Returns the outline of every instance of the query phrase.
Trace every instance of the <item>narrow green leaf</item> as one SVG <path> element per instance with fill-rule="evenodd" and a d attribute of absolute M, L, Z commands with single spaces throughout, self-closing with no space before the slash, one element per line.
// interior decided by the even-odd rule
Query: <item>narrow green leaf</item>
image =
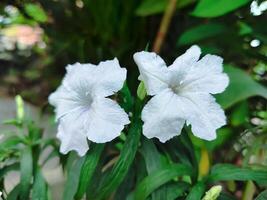
<path fill-rule="evenodd" d="M 225 65 L 224 70 L 225 68 L 225 72 L 229 75 L 230 80 L 230 84 L 222 94 L 216 95 L 216 98 L 218 102 L 224 109 L 228 108 L 236 103 L 246 99 L 253 96 L 259 96 L 263 97 L 267 99 L 267 88 L 266 88 L 255 81 L 247 74 L 242 70 L 235 67 L 229 65 Z M 246 88 L 244 89 L 239 89 L 241 88 Z"/>
<path fill-rule="evenodd" d="M 218 35 L 225 33 L 227 31 L 227 27 L 225 25 L 217 23 L 208 23 L 210 24 L 205 24 L 199 25 L 190 29 L 189 29 L 182 34 L 179 39 L 177 43 L 177 45 L 184 45 L 193 44 L 204 39 L 205 39 Z"/>
<path fill-rule="evenodd" d="M 220 181 L 226 181 L 231 180 L 244 181 L 251 180 L 257 182 L 257 183 L 267 185 L 267 171 L 263 171 L 246 168 L 241 168 L 234 165 L 228 164 L 217 164 L 212 167 L 211 173 L 208 178 L 208 181 L 212 183 Z"/>
<path fill-rule="evenodd" d="M 0 151 L 5 150 L 12 148 L 17 147 L 17 145 L 21 142 L 22 142 L 21 138 L 20 138 L 16 136 L 13 136 L 9 137 L 3 140 L 0 144 Z"/>
<path fill-rule="evenodd" d="M 147 140 L 149 139 L 144 138 L 142 145 L 141 152 L 145 160 L 146 167 L 148 175 L 152 173 L 157 170 L 161 169 L 163 167 L 161 161 L 160 154 L 157 149 L 152 140 Z M 163 185 L 163 188 L 160 188 L 156 190 L 152 193 L 152 200 L 163 199 L 166 195 L 166 187 L 165 189 Z"/>
<path fill-rule="evenodd" d="M 31 185 L 33 170 L 33 161 L 32 152 L 30 147 L 25 147 L 25 148 L 22 152 L 21 156 L 21 160 L 20 173 L 21 171 L 20 187 L 21 191 L 20 192 L 21 199 L 28 199 Z"/>
<path fill-rule="evenodd" d="M 64 187 L 63 197 L 62 200 L 73 200 L 76 192 L 78 188 L 79 180 L 81 169 L 85 159 L 85 157 L 81 157 L 83 158 L 78 158 L 78 159 L 73 161 L 67 169 L 68 169 L 67 172 L 68 170 L 67 180 Z M 72 156 L 68 156 L 70 157 L 68 158 L 72 160 L 73 158 Z"/>
<path fill-rule="evenodd" d="M 32 192 L 32 199 L 35 200 L 46 200 L 48 199 L 47 192 L 47 187 L 46 182 L 43 176 L 40 168 L 37 168 L 34 179 L 33 187 Z"/>
<path fill-rule="evenodd" d="M 199 17 L 217 17 L 225 14 L 235 10 L 242 6 L 246 5 L 247 3 L 251 1 L 252 0 L 219 0 L 213 1 L 215 0 L 200 0 L 199 2 L 192 13 L 192 15 Z"/>
<path fill-rule="evenodd" d="M 185 165 L 177 164 L 173 164 L 168 166 L 167 166 L 160 170 L 158 170 L 152 173 L 143 179 L 137 186 L 134 196 L 135 200 L 144 200 L 156 189 L 162 185 L 173 179 L 177 177 L 177 176 L 190 175 L 192 174 L 192 169 L 189 167 Z"/>
<path fill-rule="evenodd" d="M 146 167 L 148 174 L 149 174 L 161 168 L 161 165 L 160 154 L 157 149 L 152 140 L 147 140 L 149 139 L 144 138 L 142 145 L 141 152 L 145 160 L 146 166 Z"/>
<path fill-rule="evenodd" d="M 200 200 L 203 195 L 205 191 L 205 187 L 206 187 L 204 183 L 202 181 L 200 182 L 199 182 L 193 186 L 193 187 L 189 193 L 186 198 L 186 200 Z"/>
<path fill-rule="evenodd" d="M 259 194 L 256 198 L 255 200 L 266 200 L 267 198 L 267 190 L 265 190 Z"/>
<path fill-rule="evenodd" d="M 139 142 L 141 133 L 141 124 L 142 124 L 140 119 L 135 119 L 132 123 L 128 133 L 126 141 L 121 152 L 120 156 L 118 160 L 114 166 L 111 171 L 103 181 L 99 190 L 98 192 L 97 190 L 96 196 L 92 199 L 103 199 L 116 190 L 122 182 L 127 174 L 128 171 L 135 157 Z"/>
<path fill-rule="evenodd" d="M 102 152 L 104 148 L 104 145 L 102 144 L 95 144 L 86 155 L 85 158 L 85 160 L 82 166 L 80 176 L 78 188 L 77 192 L 75 196 L 75 199 L 81 199 L 85 193 L 87 188 L 88 187 L 92 177 L 100 158 Z"/>

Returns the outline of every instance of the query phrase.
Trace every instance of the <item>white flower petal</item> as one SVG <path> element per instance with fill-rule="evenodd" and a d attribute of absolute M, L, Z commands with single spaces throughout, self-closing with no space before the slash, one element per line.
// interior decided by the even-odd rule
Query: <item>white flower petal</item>
<path fill-rule="evenodd" d="M 183 93 L 179 96 L 180 102 L 179 100 L 179 105 L 185 110 L 184 115 L 188 125 L 191 124 L 193 134 L 198 137 L 207 140 L 212 140 L 216 138 L 216 130 L 226 124 L 226 118 L 224 112 L 221 108 L 216 102 L 214 97 L 209 94 L 197 93 L 192 93 Z"/>
<path fill-rule="evenodd" d="M 144 52 L 135 54 L 134 58 L 139 68 L 141 78 L 145 83 L 149 95 L 156 95 L 148 103 L 145 107 L 142 113 L 142 120 L 144 121 L 143 132 L 148 138 L 157 137 L 163 142 L 169 139 L 180 132 L 184 121 L 192 125 L 192 132 L 197 136 L 203 139 L 211 140 L 216 138 L 216 130 L 227 123 L 223 111 L 210 94 L 220 93 L 225 89 L 228 84 L 229 80 L 227 75 L 223 73 L 222 60 L 219 56 L 208 55 L 199 60 L 201 52 L 199 46 L 193 46 L 181 56 L 176 59 L 169 69 L 161 58 L 156 62 L 157 58 L 156 54 Z"/>
<path fill-rule="evenodd" d="M 80 102 L 78 101 L 77 100 L 77 94 L 73 91 L 71 91 L 67 89 L 63 86 L 61 85 L 56 91 L 49 96 L 49 103 L 54 106 L 55 106 L 56 120 L 57 121 L 62 117 L 67 114 L 80 108 L 81 108 Z"/>
<path fill-rule="evenodd" d="M 199 59 L 201 52 L 200 48 L 196 45 L 194 45 L 188 49 L 184 54 L 176 58 L 176 59 L 173 63 L 173 64 L 169 66 L 169 70 L 171 70 L 171 72 L 179 72 L 177 73 L 185 72 L 189 71 L 192 66 L 194 66 Z"/>
<path fill-rule="evenodd" d="M 157 94 L 168 87 L 168 72 L 167 67 L 165 63 L 161 58 L 161 57 L 154 53 L 142 51 L 143 52 L 138 52 L 134 54 L 134 60 L 138 67 L 140 72 L 140 76 L 139 79 L 143 81 L 145 85 L 147 92 L 149 95 L 153 95 Z"/>
<path fill-rule="evenodd" d="M 102 62 L 100 62 L 97 68 L 97 74 L 96 72 L 97 80 L 97 81 L 94 93 L 97 96 L 102 96 L 106 97 L 112 95 L 121 89 L 126 79 L 126 74 L 127 72 L 125 68 L 121 68 L 119 64 L 119 62 L 117 58 L 115 58 L 115 59 Z"/>
<path fill-rule="evenodd" d="M 123 87 L 123 84 L 126 79 L 126 69 L 120 67 L 120 66 L 118 61 L 116 57 L 115 59 L 102 62 L 97 65 L 87 64 L 83 64 L 77 63 L 73 65 L 69 65 L 67 68 L 67 73 L 63 81 L 63 85 L 68 89 L 77 91 L 78 90 L 86 90 L 93 96 L 99 96 L 106 97 L 112 95 Z"/>
<path fill-rule="evenodd" d="M 227 75 L 228 74 L 223 73 L 223 66 L 222 64 L 223 60 L 221 57 L 213 55 L 206 55 L 194 66 L 188 74 L 183 81 L 183 86 L 184 90 L 190 91 L 201 92 L 205 92 L 213 94 L 215 94 L 223 92 L 228 85 L 229 83 L 229 79 Z"/>
<path fill-rule="evenodd" d="M 126 124 L 129 124 L 129 121 L 128 116 L 124 111 L 117 103 L 110 99 L 105 98 L 101 99 L 99 98 L 94 101 L 91 107 L 91 109 L 86 121 L 84 124 L 86 131 L 88 139 L 94 142 L 99 143 L 103 143 L 108 142 L 112 140 L 121 134 L 121 132 Z"/>
<path fill-rule="evenodd" d="M 57 136 L 60 140 L 61 141 L 60 150 L 61 153 L 65 154 L 72 150 L 76 151 L 79 155 L 79 156 L 83 156 L 88 151 L 89 147 L 87 142 L 86 133 L 83 127 L 84 122 L 83 124 L 84 119 L 82 115 L 84 113 L 80 111 L 74 113 L 68 114 L 59 120 L 58 132 Z"/>
<path fill-rule="evenodd" d="M 165 90 L 153 97 L 145 106 L 142 112 L 142 119 L 144 122 L 143 130 L 143 134 L 148 138 L 152 138 L 154 137 L 158 138 L 161 142 L 165 142 L 175 136 L 180 134 L 184 124 L 185 120 L 181 118 L 181 114 L 179 110 L 179 106 L 177 103 L 177 95 L 173 93 L 170 89 L 165 89 Z"/>
<path fill-rule="evenodd" d="M 106 98 L 121 89 L 126 78 L 126 69 L 121 69 L 117 58 L 113 60 L 100 62 L 99 65 L 85 64 L 77 63 L 66 67 L 67 72 L 62 82 L 62 85 L 53 93 L 49 97 L 50 104 L 56 107 L 56 118 L 59 122 L 57 137 L 61 140 L 60 152 L 66 153 L 72 150 L 77 151 L 80 156 L 84 155 L 88 149 L 87 137 L 93 141 L 101 143 L 109 141 L 120 135 L 121 131 L 124 127 L 124 125 L 130 123 L 127 115 L 121 107 L 115 102 Z"/>

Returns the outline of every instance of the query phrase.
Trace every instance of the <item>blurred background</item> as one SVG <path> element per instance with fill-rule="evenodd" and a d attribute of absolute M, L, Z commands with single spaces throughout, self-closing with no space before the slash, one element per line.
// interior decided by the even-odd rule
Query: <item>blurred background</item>
<path fill-rule="evenodd" d="M 147 46 L 151 52 L 168 0 L 41 0 L 37 1 L 29 0 L 1 0 L 0 5 L 0 98 L 13 97 L 18 93 L 28 102 L 47 113 L 51 113 L 52 109 L 48 107 L 47 98 L 50 93 L 56 89 L 65 73 L 65 65 L 77 62 L 84 63 L 88 62 L 96 64 L 101 61 L 117 57 L 120 61 L 121 66 L 128 68 L 128 84 L 133 94 L 138 84 L 138 70 L 132 59 L 133 52 L 144 50 Z M 217 140 L 208 144 L 208 148 L 215 151 L 219 147 L 225 147 L 218 152 L 218 156 L 213 159 L 245 165 L 252 164 L 259 168 L 267 165 L 266 147 L 267 113 L 267 86 L 267 1 L 233 0 L 178 0 L 176 9 L 167 32 L 165 41 L 162 46 L 160 54 L 169 64 L 179 55 L 193 44 L 199 44 L 204 54 L 210 53 L 222 56 L 226 65 L 225 69 L 231 80 L 231 84 L 225 93 L 216 97 L 226 111 L 228 118 L 228 125 L 220 130 Z M 202 141 L 195 138 L 193 144 L 201 146 Z M 6 104 L 0 104 L 2 109 Z"/>
<path fill-rule="evenodd" d="M 122 66 L 129 69 L 128 80 L 131 88 L 137 87 L 137 68 L 133 62 L 132 56 L 134 52 L 145 49 L 147 44 L 152 45 L 155 39 L 163 13 L 167 5 L 168 0 L 70 0 L 42 0 L 38 1 L 22 0 L 1 0 L 0 7 L 0 94 L 12 96 L 19 93 L 28 101 L 41 107 L 46 104 L 48 94 L 56 88 L 65 72 L 65 65 L 77 62 L 88 62 L 95 63 L 118 56 Z M 212 53 L 220 55 L 225 59 L 225 63 L 230 63 L 250 73 L 254 80 L 266 84 L 266 57 L 267 51 L 266 42 L 267 38 L 266 34 L 267 30 L 266 17 L 267 1 L 259 1 L 239 0 L 234 3 L 228 0 L 222 0 L 205 5 L 198 5 L 199 1 L 193 0 L 177 0 L 177 9 L 174 15 L 161 51 L 161 56 L 170 63 L 179 55 L 192 44 L 198 44 L 202 49 L 204 53 Z"/>

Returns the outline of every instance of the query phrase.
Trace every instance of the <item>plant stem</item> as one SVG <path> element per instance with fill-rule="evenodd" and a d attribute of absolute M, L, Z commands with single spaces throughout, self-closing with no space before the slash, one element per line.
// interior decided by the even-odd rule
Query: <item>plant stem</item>
<path fill-rule="evenodd" d="M 160 27 L 157 34 L 153 47 L 153 51 L 157 53 L 159 53 L 161 49 L 163 43 L 165 39 L 166 34 L 171 21 L 171 19 L 175 11 L 176 7 L 177 0 L 169 0 L 169 2 L 166 9 L 164 13 L 164 15 L 161 22 Z"/>

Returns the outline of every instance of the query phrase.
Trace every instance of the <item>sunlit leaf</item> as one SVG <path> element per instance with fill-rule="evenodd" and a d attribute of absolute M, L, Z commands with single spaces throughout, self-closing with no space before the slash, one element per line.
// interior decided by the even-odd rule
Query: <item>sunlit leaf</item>
<path fill-rule="evenodd" d="M 25 10 L 28 15 L 38 22 L 42 22 L 42 23 L 47 21 L 47 16 L 45 12 L 39 5 L 30 3 L 28 3 L 24 5 Z"/>
<path fill-rule="evenodd" d="M 215 0 L 217 1 L 211 0 L 200 0 L 199 2 L 192 13 L 194 16 L 201 17 L 217 17 L 225 14 L 235 10 L 240 7 L 245 5 L 252 0 Z"/>

